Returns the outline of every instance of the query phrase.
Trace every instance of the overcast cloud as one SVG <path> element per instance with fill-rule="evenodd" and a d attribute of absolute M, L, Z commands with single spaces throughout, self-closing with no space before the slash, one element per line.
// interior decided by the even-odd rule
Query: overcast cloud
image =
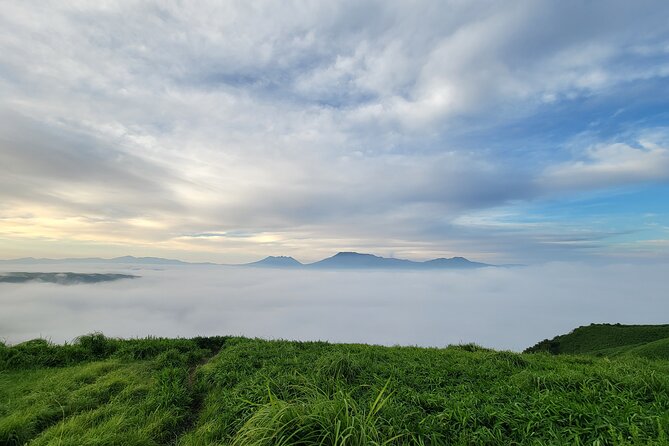
<path fill-rule="evenodd" d="M 0 23 L 0 257 L 101 255 L 160 255 L 194 260 L 249 261 L 267 255 L 293 255 L 307 262 L 346 249 L 419 259 L 456 254 L 487 262 L 536 262 L 610 257 L 667 258 L 668 200 L 654 199 L 624 217 L 610 210 L 572 214 L 570 222 L 546 209 L 556 201 L 616 195 L 625 209 L 642 187 L 652 189 L 647 196 L 661 197 L 669 181 L 668 93 L 669 59 L 669 6 L 665 1 L 517 2 L 405 2 L 371 1 L 305 2 L 149 2 L 5 1 Z"/>

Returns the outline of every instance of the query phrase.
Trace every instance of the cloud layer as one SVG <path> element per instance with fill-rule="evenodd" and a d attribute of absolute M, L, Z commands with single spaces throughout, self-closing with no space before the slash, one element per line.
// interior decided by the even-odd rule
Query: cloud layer
<path fill-rule="evenodd" d="M 521 239 L 506 232 L 482 233 L 479 226 L 462 224 L 477 215 L 511 205 L 643 184 L 666 184 L 669 178 L 667 129 L 660 125 L 669 71 L 669 7 L 663 2 L 515 2 L 240 2 L 185 4 L 169 2 L 5 2 L 0 23 L 0 238 L 8 257 L 14 255 L 95 254 L 169 255 L 202 260 L 245 261 L 267 254 L 287 254 L 317 258 L 343 248 L 423 258 L 459 254 L 490 261 L 527 260 L 508 247 L 521 245 L 528 258 L 579 257 L 569 248 L 559 252 L 545 243 L 548 232 L 526 232 Z M 589 227 L 595 238 L 611 231 Z M 556 222 L 553 242 L 565 234 Z"/>
<path fill-rule="evenodd" d="M 336 272 L 292 271 L 221 267 L 171 267 L 160 270 L 118 269 L 114 271 L 143 276 L 138 279 L 99 284 L 66 286 L 51 284 L 0 284 L 0 334 L 7 342 L 14 343 L 41 336 L 61 343 L 92 331 L 102 331 L 109 336 L 148 336 L 237 335 L 308 340 L 432 346 L 472 342 L 495 348 L 521 350 L 539 341 L 591 323 L 665 323 L 669 304 L 666 298 L 669 286 L 665 278 L 667 265 L 643 266 L 624 265 L 597 267 L 580 264 L 555 264 L 538 267 L 507 269 L 489 268 L 471 271 L 411 272 Z M 89 267 L 89 272 L 111 272 L 115 266 L 104 269 Z"/>

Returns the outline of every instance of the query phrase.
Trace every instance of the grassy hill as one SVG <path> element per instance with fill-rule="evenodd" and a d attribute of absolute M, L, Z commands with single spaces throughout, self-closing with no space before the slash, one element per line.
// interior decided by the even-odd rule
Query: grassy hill
<path fill-rule="evenodd" d="M 567 334 L 558 336 L 549 340 L 544 340 L 526 350 L 526 352 L 545 352 L 555 354 L 584 354 L 602 356 L 613 356 L 627 354 L 638 356 L 644 356 L 656 359 L 669 359 L 669 325 L 632 325 L 610 324 L 590 324 L 592 325 L 579 327 Z"/>
<path fill-rule="evenodd" d="M 240 338 L 150 339 L 119 340 L 91 334 L 70 345 L 56 346 L 40 339 L 11 347 L 0 344 L 0 445 L 185 445 L 347 445 L 602 444 L 669 444 L 669 362 L 635 358 L 606 359 L 593 357 L 499 352 L 468 345 L 439 349 L 257 340 Z"/>
<path fill-rule="evenodd" d="M 660 359 L 669 360 L 669 337 L 638 346 L 630 348 L 624 353 L 631 356 L 638 356 L 653 359 Z"/>

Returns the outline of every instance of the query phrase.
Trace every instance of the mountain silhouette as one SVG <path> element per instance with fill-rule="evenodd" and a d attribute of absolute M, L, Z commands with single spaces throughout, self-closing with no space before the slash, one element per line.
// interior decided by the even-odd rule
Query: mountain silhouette
<path fill-rule="evenodd" d="M 444 258 L 440 258 L 423 262 L 419 262 L 403 259 L 381 257 L 376 255 L 353 252 L 340 252 L 333 256 L 311 264 L 305 265 L 310 268 L 327 269 L 462 269 L 486 267 L 492 265 L 476 262 L 472 262 L 462 257 Z"/>
<path fill-rule="evenodd" d="M 279 268 L 288 268 L 301 267 L 304 265 L 292 257 L 288 256 L 269 256 L 259 261 L 241 265 L 244 266 L 258 267 Z"/>
<path fill-rule="evenodd" d="M 411 270 L 448 269 L 469 269 L 496 266 L 478 262 L 473 262 L 463 257 L 441 258 L 421 262 L 404 259 L 382 257 L 371 254 L 345 251 L 313 263 L 304 264 L 289 256 L 269 256 L 259 261 L 238 265 L 224 265 L 212 263 L 192 263 L 179 260 L 154 257 L 143 257 L 125 256 L 108 259 L 100 258 L 70 258 L 60 259 L 24 258 L 9 260 L 0 260 L 0 264 L 21 264 L 25 265 L 56 264 L 102 264 L 145 265 L 208 265 L 254 267 L 278 268 L 333 269 L 407 269 Z"/>
<path fill-rule="evenodd" d="M 7 260 L 0 260 L 1 264 L 21 264 L 25 265 L 40 264 L 69 264 L 73 263 L 92 264 L 115 264 L 144 265 L 183 265 L 196 264 L 179 260 L 154 257 L 145 257 L 123 256 L 108 259 L 102 258 L 65 258 L 61 259 L 39 258 L 34 258 L 30 257 Z M 196 263 L 199 264 L 212 264 L 210 263 Z"/>
<path fill-rule="evenodd" d="M 488 264 L 477 262 L 473 262 L 463 257 L 454 257 L 450 258 L 439 258 L 427 261 L 420 263 L 426 268 L 442 268 L 463 269 L 467 269 L 484 267 L 493 266 Z"/>

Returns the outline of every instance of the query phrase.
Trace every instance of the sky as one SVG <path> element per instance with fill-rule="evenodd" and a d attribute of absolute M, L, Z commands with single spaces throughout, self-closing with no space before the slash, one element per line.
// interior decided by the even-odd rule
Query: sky
<path fill-rule="evenodd" d="M 343 1 L 114 2 L 5 0 L 0 15 L 0 258 L 138 255 L 231 263 L 253 261 L 268 255 L 289 255 L 306 262 L 350 250 L 418 260 L 456 256 L 492 263 L 601 262 L 667 262 L 669 255 L 669 5 L 667 1 Z"/>

